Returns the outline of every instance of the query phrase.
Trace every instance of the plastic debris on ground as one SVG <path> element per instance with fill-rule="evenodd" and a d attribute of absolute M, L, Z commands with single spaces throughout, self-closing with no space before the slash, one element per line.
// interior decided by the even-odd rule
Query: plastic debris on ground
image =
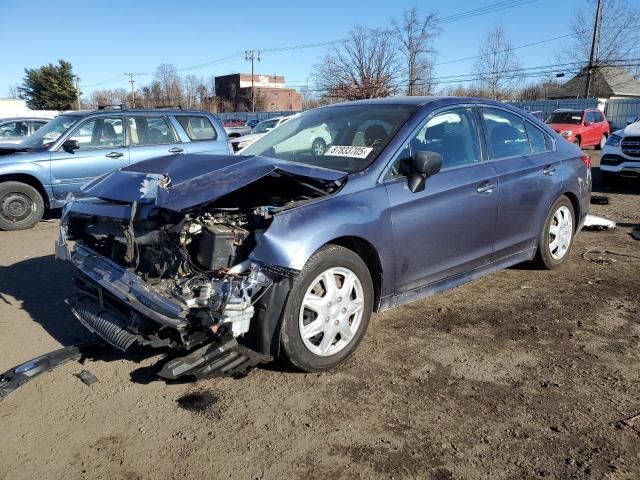
<path fill-rule="evenodd" d="M 611 230 L 616 228 L 616 223 L 603 217 L 598 216 L 589 214 L 585 219 L 584 228 L 590 230 Z"/>

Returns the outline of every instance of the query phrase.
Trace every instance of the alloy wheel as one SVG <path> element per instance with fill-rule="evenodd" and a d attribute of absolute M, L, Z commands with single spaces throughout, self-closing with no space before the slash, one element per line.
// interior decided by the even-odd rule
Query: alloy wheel
<path fill-rule="evenodd" d="M 568 207 L 564 206 L 560 206 L 555 212 L 553 216 L 549 227 L 548 244 L 549 252 L 554 260 L 560 260 L 565 256 L 570 246 L 573 233 L 573 224 L 572 215 Z"/>

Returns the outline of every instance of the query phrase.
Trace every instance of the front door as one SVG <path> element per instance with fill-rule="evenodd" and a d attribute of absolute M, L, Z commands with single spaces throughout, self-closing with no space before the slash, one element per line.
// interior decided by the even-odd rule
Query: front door
<path fill-rule="evenodd" d="M 81 148 L 72 152 L 68 152 L 61 148 L 51 154 L 51 175 L 53 192 L 55 200 L 63 200 L 69 192 L 78 192 L 81 186 L 96 177 L 125 166 L 129 165 L 129 149 L 126 145 L 125 138 L 124 119 L 120 117 L 101 116 L 88 119 L 81 123 L 66 140 L 76 140 Z"/>
<path fill-rule="evenodd" d="M 415 136 L 392 164 L 385 183 L 390 202 L 394 247 L 397 293 L 402 293 L 476 268 L 489 262 L 492 254 L 497 210 L 498 185 L 496 172 L 491 164 L 482 161 L 480 141 L 474 109 L 470 107 L 459 107 L 440 112 L 428 119 Z M 440 172 L 427 179 L 425 189 L 420 192 L 410 192 L 407 179 L 410 174 L 412 158 L 418 151 L 434 151 L 442 156 L 443 166 Z"/>

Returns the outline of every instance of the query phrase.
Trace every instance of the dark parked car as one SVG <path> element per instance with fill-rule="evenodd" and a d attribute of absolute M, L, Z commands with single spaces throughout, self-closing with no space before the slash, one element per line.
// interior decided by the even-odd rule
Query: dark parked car
<path fill-rule="evenodd" d="M 0 118 L 0 143 L 18 143 L 34 133 L 40 128 L 50 121 L 50 119 L 25 117 L 15 117 L 13 118 Z"/>
<path fill-rule="evenodd" d="M 217 120 L 209 113 L 159 109 L 155 110 L 101 110 L 93 112 L 73 112 L 58 116 L 20 143 L 13 145 L 0 145 L 0 230 L 15 230 L 31 228 L 41 219 L 45 209 L 61 208 L 68 193 L 78 193 L 82 185 L 98 176 L 121 167 L 154 157 L 190 153 L 208 153 L 229 154 L 230 149 L 225 131 Z"/>
<path fill-rule="evenodd" d="M 84 188 L 85 198 L 70 202 L 64 209 L 57 255 L 74 263 L 77 294 L 67 300 L 78 320 L 122 351 L 135 344 L 168 347 L 178 356 L 165 363 L 160 374 L 167 378 L 237 373 L 258 362 L 282 355 L 303 371 L 319 371 L 333 367 L 353 352 L 363 338 L 372 312 L 388 309 L 441 291 L 520 262 L 533 260 L 542 268 L 556 268 L 568 259 L 574 235 L 581 227 L 589 210 L 591 179 L 589 156 L 526 113 L 501 103 L 481 99 L 400 97 L 347 103 L 305 111 L 247 147 L 241 156 L 204 156 L 165 157 L 128 166 L 100 178 Z M 320 156 L 308 145 L 302 149 L 277 148 L 295 138 L 313 139 L 315 130 L 330 132 L 330 141 Z M 70 253 L 66 241 L 76 242 Z"/>

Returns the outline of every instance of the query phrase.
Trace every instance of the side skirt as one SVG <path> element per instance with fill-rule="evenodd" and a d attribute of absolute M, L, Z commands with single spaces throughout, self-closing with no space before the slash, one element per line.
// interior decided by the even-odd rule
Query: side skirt
<path fill-rule="evenodd" d="M 401 294 L 391 295 L 382 298 L 380 304 L 379 312 L 419 300 L 460 285 L 496 272 L 517 264 L 529 261 L 535 257 L 535 249 L 528 249 L 528 250 L 514 254 L 499 260 L 464 273 L 446 278 L 437 282 L 425 285 Z"/>

